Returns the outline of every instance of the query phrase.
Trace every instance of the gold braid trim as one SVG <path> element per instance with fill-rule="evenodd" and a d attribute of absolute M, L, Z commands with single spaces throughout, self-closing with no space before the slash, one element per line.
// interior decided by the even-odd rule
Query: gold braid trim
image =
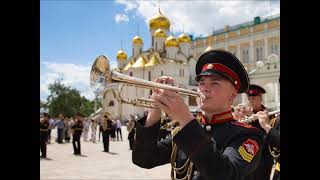
<path fill-rule="evenodd" d="M 279 157 L 280 155 L 280 150 L 279 150 L 276 148 L 269 145 L 268 144 L 268 148 L 270 153 L 275 159 Z M 271 127 L 275 127 L 273 126 L 275 125 L 277 118 L 275 117 L 271 119 L 270 122 Z"/>
<path fill-rule="evenodd" d="M 193 163 L 192 163 L 189 158 L 184 164 L 184 165 L 179 168 L 176 167 L 176 163 L 175 162 L 178 150 L 178 146 L 172 141 L 172 145 L 171 162 L 171 179 L 174 180 L 190 180 L 191 178 L 193 166 Z M 180 127 L 178 126 L 174 128 L 171 133 L 172 134 L 172 138 L 180 131 Z M 175 176 L 175 174 L 182 174 L 186 172 L 187 170 L 186 177 L 185 175 L 182 179 L 181 177 L 180 179 Z"/>

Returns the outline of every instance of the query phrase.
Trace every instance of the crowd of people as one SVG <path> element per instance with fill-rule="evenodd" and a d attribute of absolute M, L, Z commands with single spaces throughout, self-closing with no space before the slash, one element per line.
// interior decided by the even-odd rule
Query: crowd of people
<path fill-rule="evenodd" d="M 81 136 L 84 142 L 89 142 L 96 143 L 98 134 L 98 142 L 100 142 L 102 136 L 103 148 L 103 152 L 109 152 L 109 140 L 114 141 L 123 141 L 122 132 L 121 128 L 122 126 L 120 119 L 113 119 L 110 114 L 106 112 L 101 119 L 85 118 L 81 113 L 77 112 L 74 117 L 65 117 L 61 112 L 57 118 L 51 117 L 48 113 L 44 113 L 40 119 L 40 139 L 41 159 L 47 159 L 46 150 L 46 145 L 52 143 L 51 130 L 57 128 L 57 137 L 54 141 L 59 144 L 70 143 L 71 139 L 75 156 L 81 155 Z M 91 131 L 91 137 L 89 137 L 89 131 Z"/>
<path fill-rule="evenodd" d="M 132 152 L 132 162 L 136 165 L 143 168 L 151 168 L 165 164 L 171 163 L 171 179 L 200 180 L 204 179 L 245 180 L 280 180 L 280 113 L 273 116 L 268 115 L 271 110 L 264 106 L 262 96 L 266 91 L 259 85 L 251 84 L 247 73 L 241 62 L 230 52 L 222 50 L 209 50 L 199 56 L 196 66 L 196 80 L 199 84 L 198 91 L 206 97 L 199 104 L 200 110 L 196 112 L 190 112 L 189 108 L 179 93 L 164 89 L 154 89 L 151 97 L 158 109 L 151 108 L 141 117 L 132 115 L 127 125 L 129 147 Z M 80 147 L 80 137 L 82 132 L 85 142 L 87 138 L 87 133 L 91 127 L 93 137 L 89 140 L 95 143 L 95 133 L 97 128 L 99 129 L 98 138 L 102 134 L 104 152 L 109 152 L 109 141 L 122 140 L 121 121 L 112 119 L 109 113 L 105 113 L 101 122 L 83 120 L 82 114 L 77 114 L 74 119 L 64 118 L 63 114 L 55 121 L 50 121 L 49 114 L 44 114 L 40 126 L 40 145 L 42 157 L 46 157 L 46 143 L 50 143 L 50 138 L 46 139 L 44 133 L 47 128 L 50 134 L 50 129 L 57 127 L 58 136 L 57 143 L 63 143 L 63 137 L 68 143 L 72 133 L 72 140 L 76 155 L 81 154 Z M 242 93 L 247 93 L 248 104 L 233 105 L 235 97 Z M 155 81 L 170 84 L 174 84 L 174 79 L 168 76 L 157 77 Z M 178 122 L 167 128 L 162 128 L 173 120 Z M 254 116 L 256 120 L 248 122 L 241 121 Z M 163 111 L 167 116 L 162 116 Z"/>

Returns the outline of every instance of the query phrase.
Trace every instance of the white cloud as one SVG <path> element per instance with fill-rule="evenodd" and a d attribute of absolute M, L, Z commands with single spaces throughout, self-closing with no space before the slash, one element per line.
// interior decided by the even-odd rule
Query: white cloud
<path fill-rule="evenodd" d="M 137 4 L 133 2 L 132 4 L 132 1 L 122 0 L 117 0 L 117 3 L 124 5 L 125 5 L 125 10 L 126 14 L 127 12 L 136 8 L 137 8 Z"/>
<path fill-rule="evenodd" d="M 180 32 L 184 30 L 184 32 L 199 35 L 208 35 L 212 33 L 213 29 L 217 30 L 223 28 L 227 25 L 234 25 L 248 21 L 252 21 L 255 16 L 259 16 L 263 17 L 280 13 L 280 1 L 160 1 L 160 8 L 162 13 L 167 17 L 168 17 L 172 25 L 173 32 Z M 158 5 L 157 1 L 130 1 L 118 0 L 117 3 L 125 6 L 125 13 L 129 14 L 129 12 L 136 13 L 144 18 L 146 23 L 148 23 L 148 19 L 154 15 L 158 10 Z"/>
<path fill-rule="evenodd" d="M 61 82 L 65 85 L 78 90 L 82 96 L 84 96 L 88 99 L 92 100 L 94 97 L 94 95 L 91 90 L 89 84 L 89 79 L 91 67 L 89 66 L 78 65 L 67 63 L 60 63 L 44 62 L 41 64 L 45 66 L 45 71 L 40 76 L 40 97 L 42 100 L 46 100 L 46 99 L 49 94 L 48 86 L 54 82 L 54 81 L 62 78 Z"/>
<path fill-rule="evenodd" d="M 115 20 L 117 23 L 122 22 L 128 22 L 129 20 L 128 16 L 124 14 L 117 14 L 116 13 Z"/>

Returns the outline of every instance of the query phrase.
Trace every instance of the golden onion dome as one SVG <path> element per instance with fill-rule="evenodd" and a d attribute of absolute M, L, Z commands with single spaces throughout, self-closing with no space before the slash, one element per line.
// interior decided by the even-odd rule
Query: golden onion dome
<path fill-rule="evenodd" d="M 161 29 L 159 29 L 155 31 L 153 35 L 155 37 L 167 37 L 166 33 Z"/>
<path fill-rule="evenodd" d="M 175 37 L 174 38 L 171 34 L 165 41 L 165 46 L 169 47 L 170 46 L 178 46 L 178 42 Z"/>
<path fill-rule="evenodd" d="M 187 34 L 183 33 L 178 37 L 178 42 L 181 43 L 185 42 L 190 43 L 191 43 L 191 39 L 190 38 Z"/>
<path fill-rule="evenodd" d="M 151 30 L 156 29 L 162 28 L 163 29 L 169 29 L 170 27 L 170 21 L 164 16 L 162 14 L 159 8 L 159 13 L 155 15 L 149 19 L 149 27 Z"/>
<path fill-rule="evenodd" d="M 127 55 L 121 48 L 117 53 L 116 58 L 119 60 L 126 60 L 127 59 Z"/>
<path fill-rule="evenodd" d="M 135 36 L 132 41 L 133 44 L 143 44 L 143 41 L 141 37 L 137 36 Z"/>

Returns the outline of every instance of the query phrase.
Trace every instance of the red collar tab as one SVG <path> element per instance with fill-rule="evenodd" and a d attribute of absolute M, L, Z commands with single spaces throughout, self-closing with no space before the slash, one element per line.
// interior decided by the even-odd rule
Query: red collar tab
<path fill-rule="evenodd" d="M 211 123 L 207 123 L 204 115 L 202 114 L 198 114 L 201 115 L 201 122 L 200 120 L 201 124 L 207 125 L 205 124 L 219 124 L 229 121 L 233 120 L 233 117 L 231 111 L 232 110 L 221 113 L 213 115 L 210 122 Z"/>
<path fill-rule="evenodd" d="M 234 84 L 237 90 L 239 90 L 241 86 L 241 82 L 240 79 L 236 73 L 226 66 L 222 64 L 218 63 L 207 63 L 209 64 L 205 64 L 202 69 L 202 72 L 210 69 L 222 72 L 229 76 L 230 77 L 234 80 Z"/>

